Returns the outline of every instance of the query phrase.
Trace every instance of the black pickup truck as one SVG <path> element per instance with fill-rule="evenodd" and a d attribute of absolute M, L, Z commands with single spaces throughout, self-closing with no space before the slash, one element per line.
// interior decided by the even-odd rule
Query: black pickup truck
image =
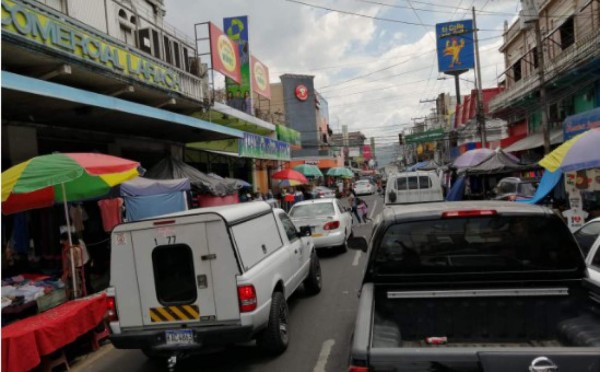
<path fill-rule="evenodd" d="M 565 224 L 547 208 L 511 202 L 482 201 L 420 204 L 387 207 L 379 216 L 368 246 L 365 238 L 353 238 L 350 243 L 352 248 L 368 251 L 368 261 L 362 286 L 350 357 L 349 372 L 402 371 L 562 371 L 600 371 L 600 303 L 596 302 L 600 291 L 586 280 L 584 259 L 575 240 Z"/>

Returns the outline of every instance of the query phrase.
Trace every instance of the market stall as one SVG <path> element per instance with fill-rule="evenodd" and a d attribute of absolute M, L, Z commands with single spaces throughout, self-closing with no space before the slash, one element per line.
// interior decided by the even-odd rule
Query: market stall
<path fill-rule="evenodd" d="M 186 197 L 186 192 L 191 189 L 190 182 L 187 178 L 168 180 L 157 180 L 144 177 L 138 177 L 120 185 L 120 194 L 123 198 L 124 202 L 127 220 L 129 222 L 171 213 L 179 212 L 188 209 Z"/>

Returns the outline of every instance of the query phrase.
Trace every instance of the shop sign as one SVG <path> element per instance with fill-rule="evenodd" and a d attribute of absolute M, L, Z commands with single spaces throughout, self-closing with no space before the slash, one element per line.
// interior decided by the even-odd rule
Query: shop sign
<path fill-rule="evenodd" d="M 320 161 L 318 160 L 305 160 L 305 164 L 308 165 L 320 166 L 319 165 Z"/>
<path fill-rule="evenodd" d="M 288 143 L 245 132 L 243 140 L 239 140 L 239 155 L 242 157 L 258 159 L 274 160 L 287 161 L 291 160 L 291 151 Z"/>
<path fill-rule="evenodd" d="M 296 147 L 301 148 L 301 134 L 300 132 L 282 125 L 277 125 L 276 128 L 277 136 L 278 140 L 289 143 L 291 147 Z"/>
<path fill-rule="evenodd" d="M 252 55 L 250 57 L 251 64 L 251 68 L 252 82 L 253 91 L 267 99 L 271 99 L 271 94 L 269 74 L 269 69 L 265 65 Z"/>
<path fill-rule="evenodd" d="M 164 65 L 155 62 L 125 48 L 101 35 L 72 24 L 67 24 L 61 21 L 52 14 L 44 12 L 28 5 L 9 0 L 2 0 L 1 4 L 2 22 L 2 32 L 23 38 L 52 49 L 57 50 L 112 71 L 149 84 L 155 85 L 175 91 L 180 91 L 180 77 L 178 73 Z"/>
<path fill-rule="evenodd" d="M 212 65 L 212 69 L 221 73 L 239 84 L 242 80 L 242 75 L 240 71 L 240 55 L 237 44 L 235 43 L 216 26 L 212 23 L 209 24 L 210 44 L 210 54 Z"/>
<path fill-rule="evenodd" d="M 221 39 L 229 44 L 228 51 L 226 57 L 229 61 L 234 61 L 233 48 L 237 48 L 237 60 L 236 65 L 231 65 L 227 66 L 229 72 L 239 74 L 239 79 L 233 78 L 230 75 L 226 74 L 225 82 L 229 105 L 241 111 L 251 114 L 252 105 L 250 101 L 251 93 L 251 85 L 250 58 L 248 20 L 248 16 L 237 16 L 223 19 L 223 26 L 224 34 Z"/>
<path fill-rule="evenodd" d="M 438 70 L 441 72 L 446 72 L 466 70 L 474 67 L 473 27 L 472 19 L 459 21 L 449 22 L 436 24 L 437 53 L 438 59 Z"/>
<path fill-rule="evenodd" d="M 567 117 L 563 123 L 564 141 L 566 141 L 581 133 L 593 128 L 597 128 L 600 127 L 600 107 L 592 110 L 578 114 Z"/>
<path fill-rule="evenodd" d="M 296 98 L 301 101 L 306 101 L 308 97 L 309 93 L 308 89 L 305 85 L 301 84 L 300 84 L 296 86 L 295 91 Z"/>
<path fill-rule="evenodd" d="M 409 135 L 405 136 L 405 142 L 410 144 L 411 143 L 421 143 L 437 141 L 444 139 L 445 135 L 443 127 L 442 128 L 434 129 L 420 133 L 414 134 Z"/>

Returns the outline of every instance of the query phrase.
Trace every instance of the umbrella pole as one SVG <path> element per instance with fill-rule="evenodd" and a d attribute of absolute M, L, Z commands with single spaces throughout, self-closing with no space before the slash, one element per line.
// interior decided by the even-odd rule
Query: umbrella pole
<path fill-rule="evenodd" d="M 74 298 L 77 298 L 76 276 L 75 269 L 74 255 L 73 248 L 73 244 L 71 232 L 70 219 L 67 202 L 65 186 L 63 181 L 61 185 L 64 209 L 67 227 L 67 231 L 69 244 L 70 258 L 70 263 L 72 275 L 72 279 L 73 293 Z"/>

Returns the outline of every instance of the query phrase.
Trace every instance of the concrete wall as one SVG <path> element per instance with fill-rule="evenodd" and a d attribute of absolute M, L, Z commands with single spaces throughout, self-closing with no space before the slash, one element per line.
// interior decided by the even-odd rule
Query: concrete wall
<path fill-rule="evenodd" d="M 37 134 L 36 129 L 31 127 L 9 126 L 2 125 L 2 149 L 3 156 L 8 155 L 11 166 L 30 159 L 31 158 L 38 155 Z"/>

